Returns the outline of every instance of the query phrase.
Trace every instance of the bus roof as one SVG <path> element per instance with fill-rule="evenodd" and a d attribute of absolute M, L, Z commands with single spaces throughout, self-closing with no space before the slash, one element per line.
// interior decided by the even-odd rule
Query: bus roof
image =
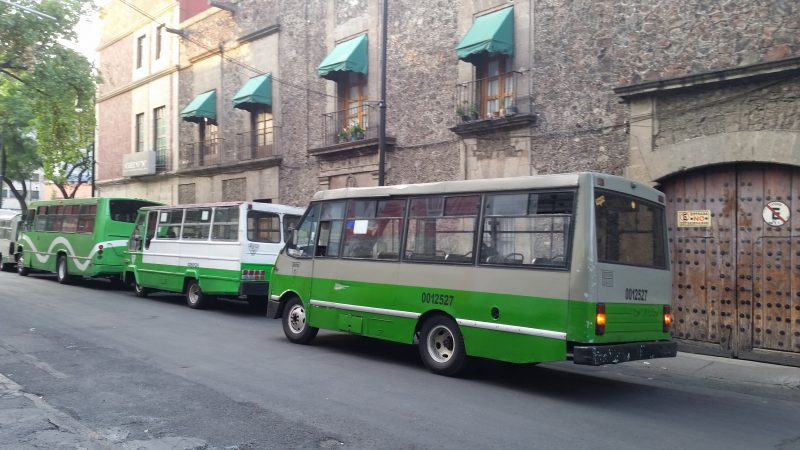
<path fill-rule="evenodd" d="M 107 197 L 88 197 L 86 198 L 58 199 L 46 200 L 36 200 L 29 203 L 29 208 L 33 208 L 39 206 L 62 205 L 85 204 L 94 204 L 103 201 L 122 200 L 150 202 L 151 203 L 157 203 L 150 200 L 137 198 Z"/>
<path fill-rule="evenodd" d="M 600 178 L 605 179 L 607 188 L 616 189 L 622 186 L 633 187 L 639 189 L 636 194 L 654 201 L 658 198 L 660 192 L 645 184 L 617 176 L 591 172 L 575 172 L 575 173 L 484 179 L 449 181 L 415 184 L 396 185 L 380 187 L 344 188 L 316 192 L 312 200 L 327 200 L 357 197 L 381 197 L 415 195 L 464 193 L 536 189 L 577 187 L 581 178 L 585 178 L 585 182 L 594 183 L 593 180 Z"/>
<path fill-rule="evenodd" d="M 237 201 L 235 202 L 217 202 L 177 205 L 149 206 L 141 209 L 148 210 L 184 209 L 216 207 L 237 206 L 244 204 L 251 204 L 254 210 L 278 212 L 279 213 L 286 213 L 302 215 L 305 209 L 286 205 L 261 202 L 249 202 Z"/>
<path fill-rule="evenodd" d="M 12 218 L 18 215 L 22 215 L 22 211 L 18 210 L 4 209 L 0 209 L 0 218 L 5 219 Z"/>

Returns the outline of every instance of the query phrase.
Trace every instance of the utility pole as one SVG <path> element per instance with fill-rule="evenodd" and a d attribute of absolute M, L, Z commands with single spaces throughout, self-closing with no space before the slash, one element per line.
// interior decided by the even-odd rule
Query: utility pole
<path fill-rule="evenodd" d="M 95 143 L 94 140 L 91 144 L 91 197 L 95 197 L 95 179 L 96 181 L 95 172 L 96 165 L 95 158 Z"/>
<path fill-rule="evenodd" d="M 385 168 L 386 146 L 386 89 L 387 55 L 388 29 L 388 0 L 382 0 L 382 26 L 381 65 L 380 93 L 379 110 L 380 114 L 379 135 L 379 155 L 378 182 L 379 186 L 385 186 Z"/>

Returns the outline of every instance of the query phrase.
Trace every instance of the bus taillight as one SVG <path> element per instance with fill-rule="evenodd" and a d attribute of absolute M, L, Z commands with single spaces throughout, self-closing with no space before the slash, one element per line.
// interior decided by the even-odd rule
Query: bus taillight
<path fill-rule="evenodd" d="M 249 281 L 266 281 L 266 270 L 242 270 L 242 280 Z"/>
<path fill-rule="evenodd" d="M 98 255 L 102 256 L 103 252 L 103 249 L 104 247 L 101 243 L 98 247 Z"/>
<path fill-rule="evenodd" d="M 605 332 L 606 321 L 605 304 L 599 302 L 596 306 L 595 332 L 596 335 L 603 335 Z"/>
<path fill-rule="evenodd" d="M 671 309 L 670 305 L 664 305 L 663 308 L 663 332 L 667 333 L 668 332 L 670 331 L 670 326 L 672 322 L 673 318 L 671 314 Z"/>

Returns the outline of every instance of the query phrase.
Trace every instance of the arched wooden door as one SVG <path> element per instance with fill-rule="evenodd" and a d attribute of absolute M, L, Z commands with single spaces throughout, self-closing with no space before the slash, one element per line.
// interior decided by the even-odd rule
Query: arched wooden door
<path fill-rule="evenodd" d="M 800 366 L 800 168 L 766 164 L 738 164 L 704 168 L 680 174 L 663 181 L 660 187 L 666 194 L 673 275 L 673 309 L 676 319 L 673 336 L 686 346 L 700 352 Z M 679 227 L 677 222 L 678 211 L 711 210 L 711 226 L 707 228 Z"/>

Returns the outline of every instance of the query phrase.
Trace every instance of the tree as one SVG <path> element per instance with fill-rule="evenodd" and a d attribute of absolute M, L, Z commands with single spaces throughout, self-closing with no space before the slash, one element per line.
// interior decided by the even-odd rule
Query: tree
<path fill-rule="evenodd" d="M 4 182 L 19 200 L 21 205 L 25 205 L 25 182 L 36 168 L 43 167 L 47 178 L 59 185 L 62 193 L 77 169 L 86 165 L 86 149 L 92 141 L 94 129 L 94 95 L 97 78 L 96 71 L 83 56 L 63 46 L 61 42 L 75 39 L 74 28 L 81 17 L 95 7 L 91 0 L 15 0 L 16 4 L 32 8 L 55 18 L 51 20 L 28 12 L 6 3 L 0 3 L 0 128 L 0 132 L 7 151 Z M 12 181 L 22 182 L 23 188 L 17 190 Z"/>

